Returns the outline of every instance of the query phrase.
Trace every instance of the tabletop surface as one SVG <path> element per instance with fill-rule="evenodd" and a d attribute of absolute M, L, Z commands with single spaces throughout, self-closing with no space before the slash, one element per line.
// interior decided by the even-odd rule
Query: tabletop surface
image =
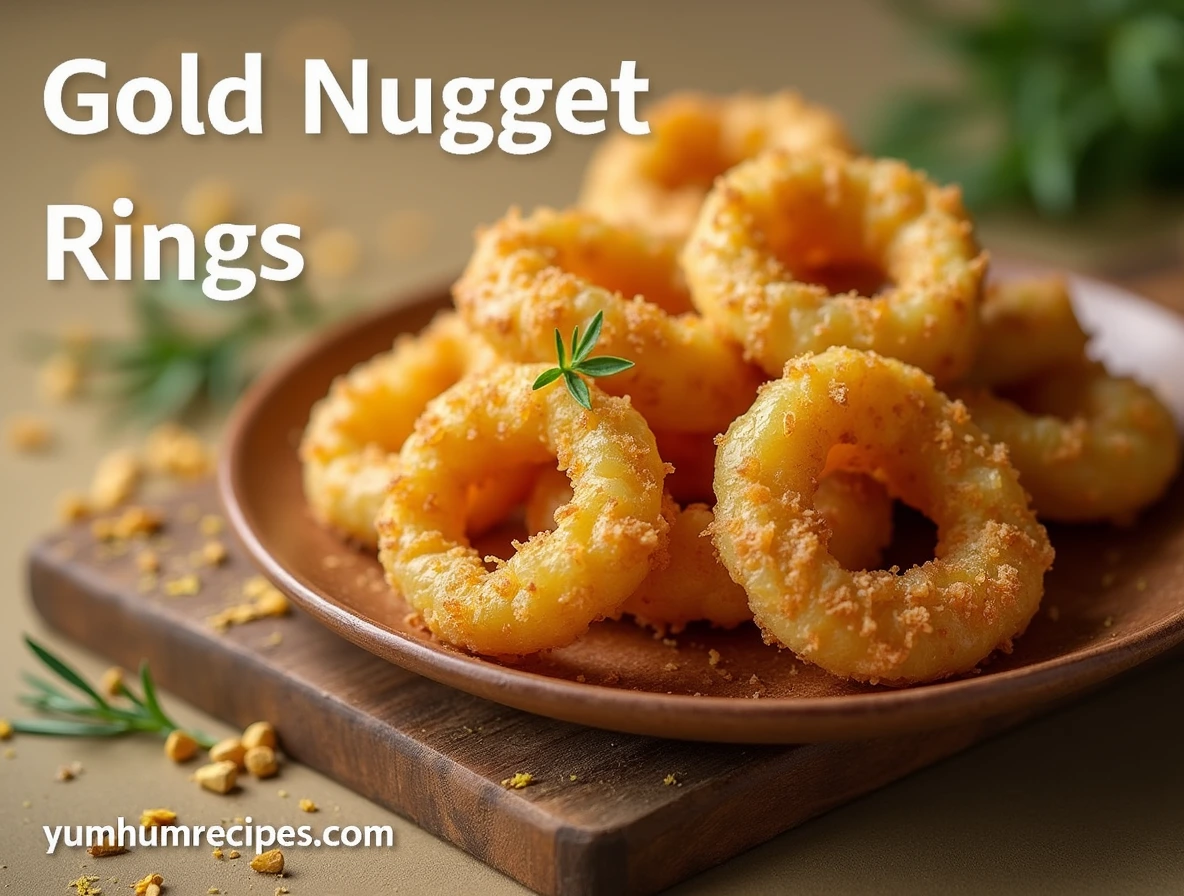
<path fill-rule="evenodd" d="M 0 420 L 22 411 L 43 414 L 57 432 L 57 446 L 43 458 L 0 451 L 0 717 L 17 715 L 18 670 L 31 668 L 18 640 L 22 632 L 44 633 L 26 601 L 23 553 L 36 534 L 55 524 L 55 499 L 64 489 L 85 487 L 99 457 L 140 434 L 109 429 L 94 403 L 45 408 L 36 397 L 36 368 L 19 349 L 23 337 L 84 321 L 101 333 L 126 327 L 124 287 L 73 279 L 45 282 L 45 205 L 83 200 L 87 171 L 110 162 L 131 165 L 162 220 L 177 220 L 186 191 L 206 177 L 223 177 L 260 216 L 299 193 L 319 205 L 324 228 L 344 228 L 361 246 L 361 267 L 346 280 L 318 280 L 317 293 L 337 302 L 377 298 L 453 275 L 468 255 L 474 225 L 497 218 L 508 205 L 567 204 L 595 140 L 561 135 L 540 155 L 517 159 L 494 151 L 466 159 L 446 155 L 433 138 L 302 134 L 300 85 L 286 74 L 290 57 L 370 58 L 374 77 L 611 77 L 622 59 L 636 59 L 655 95 L 684 87 L 724 90 L 792 86 L 840 111 L 863 134 L 889 88 L 904 81 L 948 77 L 875 2 L 836 0 L 825 4 L 699 3 L 673 5 L 614 2 L 559 7 L 540 3 L 333 4 L 330 20 L 310 2 L 173 6 L 128 2 L 9 5 L 0 14 L 3 212 L 0 218 L 0 263 L 9 283 L 0 302 Z M 676 888 L 681 893 L 891 893 L 1160 893 L 1184 889 L 1184 766 L 1179 757 L 1184 663 L 1164 662 L 1033 724 L 816 820 Z M 114 893 L 151 871 L 160 871 L 176 893 L 270 893 L 274 887 L 239 863 L 215 861 L 206 850 L 169 850 L 98 861 L 70 849 L 46 858 L 41 824 L 100 824 L 154 806 L 169 806 L 191 824 L 250 815 L 260 822 L 299 824 L 301 796 L 317 801 L 325 823 L 394 825 L 393 850 L 292 850 L 287 885 L 294 894 L 377 892 L 521 892 L 521 887 L 455 849 L 305 768 L 288 766 L 277 780 L 224 799 L 199 791 L 150 738 L 105 742 L 15 738 L 12 758 L 0 757 L 0 892 L 60 892 L 81 873 L 122 878 Z M 175 79 L 177 53 L 196 50 L 211 79 L 239 71 L 243 52 L 261 50 L 265 57 L 265 135 L 188 137 L 175 129 L 155 137 L 61 135 L 47 122 L 40 103 L 45 77 L 58 62 L 83 55 L 107 60 L 111 87 L 141 73 Z M 997 220 L 982 229 L 988 247 L 1080 268 L 1118 268 L 1122 240 Z M 1180 279 L 1168 274 L 1141 280 L 1142 287 L 1182 309 Z M 46 635 L 90 675 L 102 672 L 102 662 Z M 178 717 L 214 733 L 226 728 L 173 701 Z M 54 780 L 58 767 L 77 760 L 85 771 L 68 784 Z"/>

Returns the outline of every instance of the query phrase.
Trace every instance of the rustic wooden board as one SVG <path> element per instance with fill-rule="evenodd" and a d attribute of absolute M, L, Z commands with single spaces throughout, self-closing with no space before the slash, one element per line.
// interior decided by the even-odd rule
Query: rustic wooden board
<path fill-rule="evenodd" d="M 170 522 L 153 543 L 165 563 L 164 580 L 197 568 L 202 588 L 197 595 L 173 598 L 145 585 L 135 563 L 136 544 L 124 553 L 96 542 L 85 524 L 47 538 L 32 549 L 29 564 L 31 594 L 39 612 L 54 629 L 128 668 L 147 658 L 163 688 L 236 726 L 264 717 L 277 723 L 286 753 L 440 836 L 542 894 L 652 893 L 727 859 L 795 825 L 965 748 L 1022 720 L 1013 717 L 887 740 L 781 747 L 710 745 L 615 734 L 523 713 L 447 688 L 394 667 L 328 632 L 301 614 L 256 621 L 219 634 L 207 623 L 211 613 L 240 600 L 241 586 L 255 572 L 224 535 L 232 557 L 221 569 L 195 566 L 190 554 L 204 542 L 197 519 L 219 510 L 211 485 L 158 502 Z M 498 783 L 517 772 L 530 772 L 536 783 L 522 790 L 509 791 Z M 663 783 L 673 773 L 678 784 Z"/>

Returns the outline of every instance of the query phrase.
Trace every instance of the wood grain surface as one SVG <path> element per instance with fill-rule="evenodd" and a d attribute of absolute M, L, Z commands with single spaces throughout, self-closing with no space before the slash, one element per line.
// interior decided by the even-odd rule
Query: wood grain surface
<path fill-rule="evenodd" d="M 653 893 L 847 801 L 980 741 L 1023 720 L 1015 716 L 891 739 L 784 747 L 699 744 L 611 733 L 536 716 L 473 697 L 399 669 L 342 640 L 299 613 L 256 621 L 219 634 L 208 622 L 212 613 L 241 600 L 242 584 L 256 572 L 232 544 L 229 562 L 217 568 L 195 565 L 191 554 L 205 542 L 198 519 L 218 511 L 212 486 L 203 486 L 160 502 L 168 523 L 150 543 L 165 562 L 160 582 L 145 582 L 134 557 L 142 545 L 113 546 L 98 542 L 83 524 L 35 544 L 28 563 L 33 603 L 48 623 L 64 634 L 125 667 L 149 660 L 162 687 L 214 715 L 240 726 L 262 717 L 275 721 L 285 753 L 406 817 L 542 894 Z M 162 584 L 196 569 L 202 587 L 196 595 L 168 597 Z M 510 791 L 499 782 L 521 771 L 534 776 L 531 786 Z"/>

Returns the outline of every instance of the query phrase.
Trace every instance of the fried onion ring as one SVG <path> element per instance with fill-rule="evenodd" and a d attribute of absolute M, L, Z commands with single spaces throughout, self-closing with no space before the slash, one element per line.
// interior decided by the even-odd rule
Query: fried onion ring
<path fill-rule="evenodd" d="M 746 593 L 732 579 L 720 563 L 708 531 L 714 516 L 707 504 L 693 503 L 681 508 L 668 495 L 665 513 L 670 524 L 669 545 L 664 555 L 655 558 L 654 569 L 622 607 L 620 612 L 631 615 L 640 623 L 661 630 L 680 631 L 689 623 L 702 620 L 723 628 L 731 628 L 752 618 Z M 846 569 L 876 567 L 892 535 L 892 502 L 885 489 L 868 476 L 837 471 L 821 479 L 814 505 L 830 529 L 829 549 Z M 556 515 L 572 498 L 571 486 L 563 472 L 548 469 L 540 472 L 526 504 L 526 526 L 531 534 L 554 528 Z"/>
<path fill-rule="evenodd" d="M 387 486 L 399 469 L 398 452 L 427 403 L 468 373 L 489 368 L 499 362 L 495 352 L 484 341 L 474 335 L 454 312 L 441 313 L 418 335 L 401 335 L 392 349 L 358 365 L 334 381 L 328 395 L 314 406 L 300 447 L 305 495 L 317 520 L 364 545 L 377 546 L 374 523 Z M 475 534 L 498 522 L 527 495 L 535 471 L 521 466 L 501 476 L 474 485 L 470 499 L 469 531 Z"/>
<path fill-rule="evenodd" d="M 853 152 L 853 145 L 841 121 L 827 109 L 807 103 L 795 92 L 783 91 L 766 96 L 744 93 L 725 97 L 689 92 L 670 95 L 646 110 L 651 133 L 640 138 L 619 133 L 607 139 L 587 167 L 579 205 L 609 221 L 680 240 L 690 233 L 704 199 L 715 178 L 742 161 L 770 148 L 798 151 L 825 148 Z"/>
<path fill-rule="evenodd" d="M 966 402 L 976 423 L 994 440 L 1007 444 L 1013 461 L 1040 517 L 1063 522 L 1110 521 L 1125 522 L 1164 493 L 1180 466 L 1181 441 L 1172 415 L 1151 390 L 1131 378 L 1111 376 L 1101 364 L 1080 359 L 1076 363 L 1061 367 L 997 395 L 981 389 L 961 389 L 956 394 Z"/>
<path fill-rule="evenodd" d="M 1007 649 L 1037 610 L 1054 553 L 1002 446 L 992 444 L 971 421 L 965 406 L 942 395 L 924 372 L 897 361 L 845 347 L 790 361 L 782 379 L 766 384 L 751 410 L 735 421 L 721 441 L 716 465 L 716 521 L 712 531 L 722 562 L 747 591 L 754 618 L 769 640 L 783 643 L 799 656 L 838 676 L 897 685 L 933 680 L 971 670 L 996 649 Z M 893 493 L 934 520 L 939 533 L 935 559 L 905 571 L 846 571 L 826 549 L 826 523 L 812 510 L 817 480 L 829 464 L 876 475 Z"/>
<path fill-rule="evenodd" d="M 646 422 L 627 402 L 590 386 L 592 411 L 583 410 L 560 385 L 531 391 L 544 365 L 506 365 L 461 381 L 429 404 L 400 453 L 401 472 L 391 484 L 378 521 L 381 560 L 389 582 L 417 610 L 430 630 L 444 641 L 483 655 L 522 655 L 571 643 L 599 618 L 613 614 L 649 573 L 652 555 L 665 547 L 668 526 L 662 515 L 663 482 L 666 471 Z M 554 531 L 532 537 L 510 558 L 489 571 L 465 537 L 466 488 L 519 464 L 540 464 L 555 459 L 571 479 L 574 496 Z"/>
<path fill-rule="evenodd" d="M 697 224 L 681 255 L 694 302 L 703 314 L 725 326 L 769 376 L 778 376 L 789 358 L 838 345 L 870 350 L 917 365 L 945 383 L 966 374 L 975 354 L 979 294 L 986 261 L 975 245 L 972 226 L 955 187 L 940 188 L 899 161 L 847 157 L 835 153 L 797 154 L 770 152 L 737 166 L 720 179 L 707 198 Z"/>
<path fill-rule="evenodd" d="M 598 384 L 613 395 L 630 395 L 634 405 L 657 430 L 717 433 L 748 406 L 762 377 L 717 327 L 694 312 L 677 270 L 675 246 L 631 230 L 612 226 L 584 212 L 541 209 L 524 218 L 514 211 L 479 235 L 475 252 L 453 293 L 465 320 L 507 356 L 520 361 L 555 360 L 555 328 L 565 336 L 603 310 L 603 328 L 596 352 L 624 356 L 637 365 Z"/>
<path fill-rule="evenodd" d="M 1073 363 L 1084 357 L 1088 339 L 1075 314 L 1065 278 L 1057 276 L 1046 276 L 1012 280 L 991 284 L 986 288 L 980 310 L 979 346 L 971 378 L 976 383 L 993 387 L 1021 383 L 1051 369 Z"/>

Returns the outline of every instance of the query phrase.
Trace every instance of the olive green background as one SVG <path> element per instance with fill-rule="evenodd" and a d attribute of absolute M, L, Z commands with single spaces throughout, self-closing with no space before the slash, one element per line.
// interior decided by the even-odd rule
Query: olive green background
<path fill-rule="evenodd" d="M 113 159 L 131 162 L 162 223 L 177 219 L 185 191 L 208 175 L 230 180 L 247 208 L 261 215 L 285 193 L 302 190 L 321 204 L 326 225 L 347 228 L 361 243 L 363 264 L 352 279 L 318 286 L 329 299 L 378 298 L 453 275 L 467 256 L 473 226 L 499 216 L 509 204 L 567 203 L 596 139 L 559 134 L 542 154 L 514 159 L 495 150 L 468 159 L 449 156 L 429 137 L 348 136 L 337 126 L 321 137 L 303 135 L 301 87 L 282 71 L 293 22 L 329 16 L 325 46 L 309 45 L 307 55 L 368 57 L 374 77 L 539 76 L 561 80 L 578 75 L 611 78 L 622 59 L 636 59 L 654 95 L 685 87 L 766 90 L 790 84 L 839 110 L 862 136 L 892 87 L 907 81 L 950 77 L 877 2 L 586 3 L 343 3 L 103 3 L 5 4 L 0 14 L 0 171 L 4 180 L 0 216 L 0 418 L 22 410 L 44 413 L 58 431 L 58 447 L 47 457 L 0 455 L 0 715 L 16 715 L 17 671 L 30 665 L 18 642 L 22 630 L 43 633 L 24 595 L 23 554 L 30 540 L 54 523 L 54 499 L 64 488 L 84 486 L 98 457 L 136 435 L 107 431 L 92 404 L 43 408 L 35 395 L 36 369 L 16 351 L 22 334 L 82 320 L 107 333 L 124 326 L 124 288 L 71 277 L 64 285 L 45 282 L 45 205 L 77 200 L 77 179 L 91 165 Z M 1184 764 L 1181 760 L 1183 667 L 1170 661 L 1032 725 L 808 824 L 679 887 L 684 893 L 1151 893 L 1184 892 Z M 288 850 L 293 894 L 515 892 L 522 888 L 451 847 L 299 765 L 227 799 L 200 792 L 150 738 L 107 742 L 14 739 L 16 758 L 0 762 L 0 892 L 57 893 L 82 872 L 100 874 L 111 894 L 152 870 L 164 873 L 171 893 L 271 893 L 275 884 L 250 872 L 244 861 L 217 863 L 205 849 L 146 851 L 98 862 L 71 850 L 45 858 L 41 824 L 103 823 L 150 806 L 170 806 L 192 825 L 246 814 L 269 824 L 394 824 L 394 850 Z M 176 81 L 177 55 L 188 50 L 200 52 L 205 82 L 240 71 L 243 51 L 264 52 L 264 137 L 185 136 L 175 124 L 165 135 L 69 137 L 54 131 L 40 108 L 44 80 L 56 63 L 80 55 L 107 60 L 111 93 L 123 80 L 146 73 Z M 1084 267 L 1151 244 L 1151 225 L 1122 227 L 1122 238 L 1074 226 L 1053 230 L 1014 220 L 996 220 L 983 231 L 988 246 Z M 378 236 L 390 214 L 423 223 L 422 245 L 394 258 Z M 58 765 L 81 760 L 86 772 L 70 784 L 53 780 Z M 225 728 L 170 700 L 182 718 L 219 733 Z M 103 662 L 49 638 L 92 674 Z M 323 807 L 318 816 L 304 816 L 294 803 L 306 795 Z"/>

